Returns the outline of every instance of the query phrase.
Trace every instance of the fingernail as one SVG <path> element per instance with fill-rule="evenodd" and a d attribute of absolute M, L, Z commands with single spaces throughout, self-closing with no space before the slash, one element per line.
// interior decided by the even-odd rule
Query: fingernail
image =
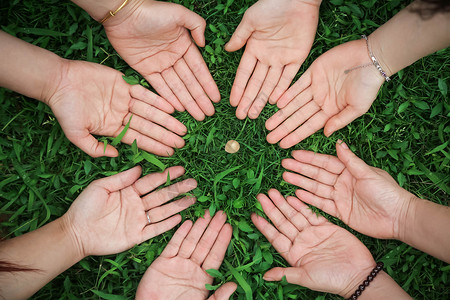
<path fill-rule="evenodd" d="M 338 140 L 338 143 L 345 149 L 349 149 L 349 148 L 346 143 L 341 140 Z"/>
<path fill-rule="evenodd" d="M 264 275 L 263 278 L 265 281 L 274 281 L 274 279 L 272 277 Z"/>

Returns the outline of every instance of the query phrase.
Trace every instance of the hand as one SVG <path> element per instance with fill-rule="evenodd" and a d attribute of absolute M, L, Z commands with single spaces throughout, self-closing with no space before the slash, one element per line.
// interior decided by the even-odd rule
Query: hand
<path fill-rule="evenodd" d="M 210 269 L 219 269 L 232 236 L 232 227 L 226 223 L 226 214 L 220 211 L 212 219 L 207 209 L 203 218 L 198 219 L 193 226 L 191 221 L 186 221 L 176 232 L 160 256 L 150 266 L 144 275 L 138 287 L 136 299 L 163 299 L 167 300 L 174 299 L 206 299 L 209 291 L 205 288 L 205 284 L 212 284 L 213 278 L 204 271 Z M 210 299 L 228 299 L 236 288 L 236 284 L 229 282 L 220 287 Z"/>
<path fill-rule="evenodd" d="M 137 85 L 132 86 L 123 81 L 121 73 L 110 68 L 97 64 L 79 61 L 65 61 L 64 71 L 55 93 L 51 95 L 47 101 L 59 122 L 64 132 L 69 140 L 92 157 L 106 156 L 113 157 L 117 156 L 118 152 L 113 146 L 109 145 L 104 150 L 104 144 L 97 141 L 91 134 L 110 136 L 118 136 L 133 115 L 130 125 L 122 141 L 130 145 L 135 139 L 139 148 L 163 156 L 168 156 L 174 153 L 173 147 L 179 148 L 184 146 L 184 140 L 178 135 L 184 135 L 187 130 L 183 124 L 170 115 L 175 110 L 165 100 L 141 86 Z"/>
<path fill-rule="evenodd" d="M 246 11 L 242 20 L 225 48 L 228 51 L 235 51 L 241 48 L 247 43 L 244 53 L 240 62 L 230 96 L 230 102 L 233 107 L 237 106 L 236 115 L 239 119 L 243 119 L 248 115 L 252 120 L 258 117 L 268 100 L 273 105 L 289 86 L 310 51 L 316 31 L 318 21 L 320 1 L 314 0 L 302 0 L 298 1 L 282 0 L 260 0 Z"/>
<path fill-rule="evenodd" d="M 287 268 L 276 267 L 265 273 L 263 279 L 270 281 L 280 281 L 284 275 L 288 282 L 304 286 L 314 290 L 332 293 L 348 298 L 365 279 L 375 265 L 373 258 L 367 248 L 354 236 L 346 230 L 327 221 L 324 217 L 317 215 L 312 211 L 305 204 L 294 197 L 287 197 L 287 201 L 277 190 L 271 189 L 268 197 L 260 193 L 257 197 L 264 211 L 275 226 L 273 226 L 262 217 L 252 213 L 252 221 L 281 255 L 293 267 Z"/>
<path fill-rule="evenodd" d="M 176 214 L 196 202 L 194 197 L 185 197 L 167 204 L 163 204 L 184 193 L 196 188 L 197 182 L 193 179 L 187 179 L 162 189 L 154 190 L 159 186 L 165 183 L 169 173 L 172 180 L 184 174 L 184 167 L 177 166 L 166 169 L 163 173 L 150 174 L 138 179 L 141 173 L 139 166 L 113 176 L 94 181 L 81 193 L 63 217 L 71 229 L 74 238 L 83 257 L 90 255 L 109 255 L 127 250 L 133 246 L 169 230 L 181 222 L 181 216 Z"/>
<path fill-rule="evenodd" d="M 137 1 L 141 3 L 135 6 L 129 14 L 123 13 L 114 18 L 123 18 L 105 22 L 104 27 L 110 42 L 124 60 L 147 80 L 163 98 L 167 99 L 178 111 L 187 110 L 196 120 L 203 120 L 206 115 L 211 117 L 214 113 L 214 107 L 211 101 L 220 102 L 220 93 L 199 51 L 193 42 L 187 29 L 191 30 L 192 37 L 197 45 L 203 47 L 205 43 L 204 32 L 206 25 L 205 20 L 190 10 L 180 5 L 155 1 Z"/>
<path fill-rule="evenodd" d="M 270 132 L 267 137 L 268 142 L 274 144 L 281 140 L 280 147 L 289 148 L 303 140 L 325 126 L 323 133 L 327 136 L 349 124 L 353 120 L 367 112 L 377 95 L 378 91 L 384 80 L 379 71 L 371 64 L 365 40 L 357 40 L 340 45 L 328 51 L 315 60 L 305 73 L 301 76 L 299 80 L 284 93 L 277 104 L 280 110 L 267 120 L 266 127 Z M 355 69 L 346 74 L 345 71 L 362 65 L 367 65 L 366 67 Z"/>
<path fill-rule="evenodd" d="M 303 201 L 319 208 L 325 212 L 340 219 L 352 228 L 364 234 L 377 238 L 389 239 L 398 238 L 403 223 L 414 195 L 401 188 L 388 173 L 380 169 L 369 166 L 351 152 L 346 144 L 339 141 L 336 146 L 338 157 L 305 151 L 293 151 L 293 159 L 286 159 L 282 161 L 282 166 L 296 173 L 286 172 L 282 176 L 287 182 L 305 189 L 296 191 L 297 197 Z"/>

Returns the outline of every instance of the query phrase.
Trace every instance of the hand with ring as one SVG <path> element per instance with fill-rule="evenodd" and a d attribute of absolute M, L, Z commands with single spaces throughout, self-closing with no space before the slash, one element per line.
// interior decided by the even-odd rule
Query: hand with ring
<path fill-rule="evenodd" d="M 159 185 L 165 184 L 169 173 L 171 180 L 180 177 L 186 171 L 180 165 L 166 169 L 164 173 L 155 173 L 147 175 L 139 179 L 141 168 L 136 167 L 112 176 L 94 181 L 86 188 L 74 202 L 68 211 L 63 217 L 68 225 L 82 257 L 89 255 L 107 255 L 124 251 L 142 242 L 169 230 L 181 222 L 181 217 L 178 213 L 195 203 L 196 199 L 192 197 L 186 197 L 167 203 L 174 198 L 190 191 L 197 187 L 197 182 L 193 179 L 187 179 L 158 190 Z"/>

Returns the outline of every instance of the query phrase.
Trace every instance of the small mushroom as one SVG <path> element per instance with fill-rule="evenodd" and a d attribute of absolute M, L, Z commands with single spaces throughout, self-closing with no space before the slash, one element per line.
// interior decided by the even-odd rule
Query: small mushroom
<path fill-rule="evenodd" d="M 240 148 L 240 144 L 237 141 L 233 140 L 229 140 L 225 146 L 225 151 L 228 153 L 232 154 L 238 152 Z"/>

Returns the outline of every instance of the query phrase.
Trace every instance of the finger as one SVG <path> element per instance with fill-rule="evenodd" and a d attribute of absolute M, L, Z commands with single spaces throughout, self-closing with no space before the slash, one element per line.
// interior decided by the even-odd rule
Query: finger
<path fill-rule="evenodd" d="M 188 49 L 183 57 L 189 68 L 195 76 L 200 84 L 207 95 L 212 101 L 216 103 L 220 101 L 221 96 L 217 86 L 199 50 L 193 45 L 188 48 Z"/>
<path fill-rule="evenodd" d="M 132 129 L 169 147 L 182 148 L 185 144 L 184 139 L 174 133 L 159 125 L 153 122 L 143 118 L 138 115 L 133 115 L 132 119 L 131 117 L 130 127 Z M 130 112 L 123 121 L 124 127 L 131 116 Z M 171 116 L 166 114 L 169 119 L 165 121 L 167 124 L 171 122 L 169 118 L 173 118 Z M 167 125 L 170 127 L 174 125 Z"/>
<path fill-rule="evenodd" d="M 168 102 L 163 98 L 154 93 L 149 90 L 138 84 L 136 84 L 131 86 L 130 91 L 131 96 L 136 99 L 140 100 L 165 112 L 169 114 L 173 113 L 174 111 L 174 107 Z"/>
<path fill-rule="evenodd" d="M 191 229 L 193 224 L 191 220 L 186 220 L 174 234 L 173 236 L 163 251 L 160 256 L 168 258 L 169 257 L 174 257 L 177 255 L 181 245 L 187 235 Z"/>
<path fill-rule="evenodd" d="M 333 199 L 335 193 L 334 188 L 330 186 L 311 179 L 306 177 L 299 174 L 288 172 L 283 172 L 283 179 L 287 182 L 291 184 L 295 185 L 308 191 L 316 195 L 324 198 Z"/>
<path fill-rule="evenodd" d="M 149 210 L 153 208 L 157 207 L 175 198 L 196 188 L 197 186 L 197 180 L 190 178 L 176 183 L 171 185 L 167 187 L 153 192 L 149 194 L 142 198 L 144 205 L 145 210 Z"/>
<path fill-rule="evenodd" d="M 112 146 L 108 144 L 105 149 L 105 144 L 102 142 L 100 142 L 90 134 L 87 129 L 76 135 L 70 134 L 66 134 L 67 138 L 75 145 L 90 156 L 95 158 L 104 156 L 111 157 L 118 157 L 118 151 Z"/>
<path fill-rule="evenodd" d="M 310 288 L 316 287 L 316 284 L 306 272 L 301 268 L 297 267 L 285 268 L 277 267 L 268 271 L 264 274 L 263 279 L 267 281 L 281 281 L 284 276 L 289 283 L 300 285 Z"/>
<path fill-rule="evenodd" d="M 311 85 L 311 73 L 308 69 L 287 91 L 282 94 L 281 98 L 277 101 L 277 105 L 279 109 L 284 107 L 301 92 Z"/>
<path fill-rule="evenodd" d="M 201 265 L 204 261 L 206 257 L 211 250 L 222 228 L 226 221 L 226 214 L 222 212 L 216 214 L 209 225 L 207 229 L 201 238 L 194 251 L 190 259 L 196 263 L 196 264 Z"/>
<path fill-rule="evenodd" d="M 155 173 L 149 174 L 141 178 L 134 183 L 133 187 L 137 192 L 139 196 L 145 195 L 153 190 L 159 186 L 167 182 L 168 175 L 170 180 L 173 180 L 179 177 L 185 173 L 185 169 L 181 166 L 175 166 L 173 167 L 167 168 L 164 172 L 160 173 Z"/>
<path fill-rule="evenodd" d="M 210 116 L 214 115 L 214 107 L 212 103 L 205 93 L 202 87 L 193 73 L 189 68 L 184 59 L 180 59 L 175 63 L 174 68 L 175 71 L 188 90 L 191 95 L 205 115 Z"/>
<path fill-rule="evenodd" d="M 349 148 L 346 143 L 345 143 L 340 140 L 339 139 L 336 145 L 337 154 L 339 159 L 345 166 L 354 177 L 358 178 L 363 176 L 371 172 L 371 167 L 368 165 L 361 159 L 354 154 Z"/>
<path fill-rule="evenodd" d="M 291 240 L 282 234 L 273 226 L 266 220 L 262 217 L 252 213 L 251 217 L 252 221 L 257 228 L 267 239 L 280 254 L 285 258 L 292 245 Z"/>
<path fill-rule="evenodd" d="M 305 227 L 320 225 L 325 223 L 328 222 L 323 216 L 317 214 L 310 209 L 307 205 L 297 198 L 292 196 L 288 196 L 286 200 L 290 205 L 305 217 L 309 224 Z"/>
<path fill-rule="evenodd" d="M 204 120 L 205 116 L 201 109 L 194 100 L 188 91 L 186 87 L 172 67 L 163 71 L 162 75 L 164 79 L 168 84 L 171 89 L 182 104 L 186 109 L 196 120 L 200 121 Z"/>
<path fill-rule="evenodd" d="M 144 150 L 157 155 L 164 156 L 170 156 L 174 154 L 174 149 L 170 147 L 165 145 L 162 143 L 139 132 L 129 127 L 127 131 L 121 141 L 122 142 L 131 145 L 136 140 L 137 147 Z M 121 130 L 124 128 L 122 126 Z"/>
<path fill-rule="evenodd" d="M 232 228 L 230 224 L 225 224 L 222 228 L 211 250 L 205 259 L 202 266 L 202 270 L 215 269 L 219 269 L 223 261 L 226 251 L 231 239 L 232 233 Z"/>
<path fill-rule="evenodd" d="M 251 119 L 256 119 L 259 115 L 265 106 L 269 98 L 269 96 L 272 92 L 280 79 L 281 74 L 283 69 L 279 67 L 273 67 L 273 66 L 269 68 L 268 73 L 260 90 L 256 98 L 250 108 L 248 114 Z"/>
<path fill-rule="evenodd" d="M 209 296 L 208 300 L 228 300 L 237 288 L 237 284 L 233 282 L 227 282 L 217 289 L 214 294 L 210 297 Z"/>
<path fill-rule="evenodd" d="M 163 78 L 160 73 L 154 73 L 147 76 L 146 79 L 158 93 L 172 105 L 176 110 L 181 112 L 185 110 L 185 109 L 181 103 L 171 90 L 168 85 Z"/>
<path fill-rule="evenodd" d="M 338 213 L 336 205 L 334 201 L 333 200 L 320 197 L 309 192 L 304 190 L 297 190 L 295 193 L 298 198 L 302 201 L 311 205 L 327 213 L 336 217 L 338 217 L 337 213 Z"/>
<path fill-rule="evenodd" d="M 289 204 L 286 200 L 280 193 L 277 189 L 272 189 L 267 192 L 274 203 L 281 212 L 289 221 L 291 223 L 295 226 L 296 232 L 294 238 L 290 240 L 293 241 L 300 231 L 301 231 L 309 224 L 305 217 L 292 207 Z"/>
<path fill-rule="evenodd" d="M 142 101 L 136 100 L 129 109 L 133 114 L 138 115 L 148 120 L 158 124 L 164 127 L 181 136 L 185 134 L 187 130 L 186 126 L 170 115 L 162 111 L 155 107 L 148 105 Z"/>
<path fill-rule="evenodd" d="M 159 222 L 184 210 L 196 202 L 196 197 L 184 197 L 184 198 L 174 201 L 168 204 L 150 209 L 147 213 L 148 218 L 154 223 Z"/>
<path fill-rule="evenodd" d="M 280 79 L 277 85 L 271 94 L 269 98 L 269 102 L 270 104 L 274 104 L 278 102 L 279 98 L 285 93 L 300 68 L 301 64 L 288 64 L 290 65 L 286 65 L 284 69 Z M 282 106 L 278 106 L 280 107 L 284 107 L 284 105 Z"/>
<path fill-rule="evenodd" d="M 355 107 L 349 106 L 347 106 L 340 112 L 332 117 L 327 121 L 325 125 L 324 132 L 325 136 L 329 137 L 331 134 L 340 129 L 346 126 L 354 120 L 359 117 L 363 115 L 367 110 L 365 111 L 358 111 Z"/>
<path fill-rule="evenodd" d="M 294 241 L 297 235 L 298 231 L 286 218 L 274 204 L 272 201 L 276 201 L 271 198 L 277 198 L 277 202 L 279 203 L 283 200 L 280 199 L 284 197 L 276 190 L 272 190 L 271 196 L 270 200 L 266 195 L 262 194 L 257 195 L 257 198 L 261 205 L 265 213 L 269 218 L 278 230 L 284 235 L 292 242 Z"/>
<path fill-rule="evenodd" d="M 233 52 L 241 48 L 245 45 L 247 41 L 250 37 L 254 30 L 254 29 L 250 24 L 252 23 L 248 22 L 244 13 L 244 16 L 240 23 L 233 34 L 229 41 L 225 46 L 225 50 L 229 52 Z"/>
<path fill-rule="evenodd" d="M 197 45 L 204 48 L 205 43 L 205 39 L 204 34 L 206 26 L 206 21 L 202 17 L 188 9 L 180 5 L 177 8 L 181 10 L 178 15 L 179 17 L 179 24 L 186 28 L 190 30 L 193 38 Z"/>
<path fill-rule="evenodd" d="M 320 168 L 327 170 L 327 171 L 338 175 L 342 173 L 345 168 L 345 166 L 337 157 L 329 155 L 317 153 L 310 151 L 300 150 L 296 150 L 292 152 L 292 156 L 299 162 L 303 163 L 307 163 Z"/>
<path fill-rule="evenodd" d="M 230 94 L 230 102 L 231 106 L 236 107 L 240 102 L 243 95 L 249 79 L 253 72 L 257 63 L 257 59 L 246 51 L 244 53 L 239 64 Z"/>
<path fill-rule="evenodd" d="M 110 192 L 118 191 L 127 187 L 133 184 L 140 176 L 142 171 L 141 167 L 137 166 L 135 167 L 120 173 L 94 181 L 95 186 L 100 186 Z"/>
<path fill-rule="evenodd" d="M 305 163 L 300 162 L 294 159 L 285 159 L 281 161 L 283 167 L 296 173 L 301 174 L 322 183 L 330 186 L 334 186 L 339 176 L 333 173 L 329 172 L 325 169 L 315 166 L 311 164 Z"/>
<path fill-rule="evenodd" d="M 195 223 L 192 229 L 187 236 L 183 242 L 179 251 L 178 256 L 185 258 L 190 258 L 206 228 L 211 220 L 211 217 L 208 210 L 206 210 L 204 217 L 198 219 Z"/>
<path fill-rule="evenodd" d="M 266 122 L 266 129 L 273 130 L 281 124 L 293 114 L 299 110 L 307 104 L 312 101 L 312 94 L 311 89 L 306 89 L 298 95 L 285 107 L 277 112 L 270 118 Z"/>
<path fill-rule="evenodd" d="M 180 215 L 175 215 L 161 222 L 157 223 L 153 223 L 144 227 L 143 232 L 143 238 L 142 242 L 154 237 L 155 237 L 171 229 L 181 222 L 182 219 Z"/>
<path fill-rule="evenodd" d="M 328 117 L 323 111 L 320 110 L 315 114 L 301 126 L 284 138 L 280 143 L 280 148 L 286 149 L 291 147 L 302 141 L 308 137 L 316 132 L 323 127 Z"/>
<path fill-rule="evenodd" d="M 285 121 L 275 129 L 267 135 L 267 141 L 272 144 L 276 143 L 282 139 L 284 140 L 289 137 L 288 141 L 293 145 L 300 142 L 296 137 L 301 131 L 297 131 L 294 129 L 302 128 L 302 124 L 319 112 L 320 108 L 312 100 L 298 110 Z M 283 143 L 286 144 L 286 141 Z"/>
<path fill-rule="evenodd" d="M 240 102 L 236 111 L 236 115 L 238 119 L 245 119 L 250 108 L 256 96 L 260 90 L 263 83 L 267 75 L 269 68 L 268 66 L 260 62 L 258 62 L 245 90 L 244 94 Z"/>

